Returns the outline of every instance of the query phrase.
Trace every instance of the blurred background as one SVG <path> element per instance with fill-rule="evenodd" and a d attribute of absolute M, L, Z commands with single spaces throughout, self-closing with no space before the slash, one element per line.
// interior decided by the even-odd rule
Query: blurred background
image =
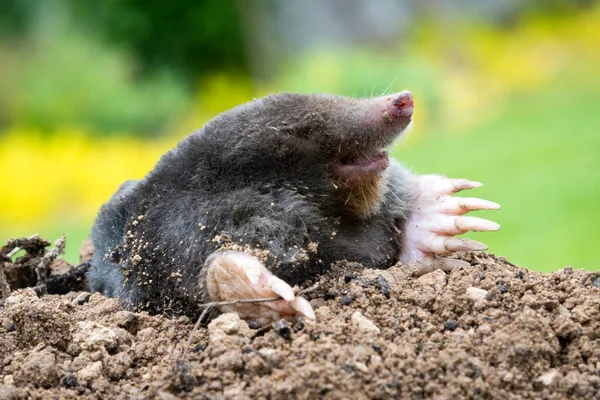
<path fill-rule="evenodd" d="M 394 156 L 419 173 L 436 173 L 482 181 L 486 186 L 469 194 L 502 203 L 502 211 L 479 213 L 502 224 L 501 232 L 469 235 L 490 245 L 491 251 L 529 269 L 549 271 L 567 266 L 600 270 L 600 142 L 600 3 L 592 0 L 331 0 L 327 1 L 225 0 L 0 0 L 0 240 L 39 233 L 50 241 L 67 234 L 67 259 L 75 263 L 98 209 L 125 179 L 142 178 L 164 152 L 216 114 L 252 98 L 279 91 L 326 92 L 361 97 L 410 89 L 415 97 L 416 113 L 413 131 L 394 149 Z"/>

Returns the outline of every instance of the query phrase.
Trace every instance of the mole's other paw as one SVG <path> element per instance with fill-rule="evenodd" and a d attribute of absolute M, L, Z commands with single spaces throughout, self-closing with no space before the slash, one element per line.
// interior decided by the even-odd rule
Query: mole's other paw
<path fill-rule="evenodd" d="M 495 222 L 475 217 L 462 215 L 471 211 L 500 209 L 500 205 L 490 201 L 474 198 L 455 197 L 451 195 L 462 190 L 480 187 L 483 184 L 463 179 L 450 179 L 440 175 L 424 175 L 414 177 L 414 186 L 415 203 L 412 214 L 405 227 L 403 234 L 403 251 L 400 258 L 401 263 L 417 262 L 422 265 L 422 273 L 439 268 L 448 270 L 455 266 L 461 265 L 461 261 L 443 258 L 439 256 L 445 256 L 457 251 L 480 251 L 488 249 L 485 244 L 470 239 L 454 237 L 469 231 L 496 231 L 501 227 Z"/>
<path fill-rule="evenodd" d="M 296 296 L 293 289 L 285 282 L 274 275 L 254 256 L 238 251 L 215 252 L 207 261 L 207 289 L 212 301 L 217 302 L 223 302 L 239 300 L 251 300 L 281 297 L 281 300 L 265 302 L 233 304 L 220 306 L 220 310 L 224 312 L 237 312 L 242 318 L 251 319 L 262 324 L 268 323 L 284 318 L 295 318 L 304 316 L 310 319 L 315 319 L 315 314 L 309 302 L 302 297 Z"/>

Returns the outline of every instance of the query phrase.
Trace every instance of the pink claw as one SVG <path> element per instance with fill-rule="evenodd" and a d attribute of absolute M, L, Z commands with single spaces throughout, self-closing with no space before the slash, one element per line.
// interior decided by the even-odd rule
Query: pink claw
<path fill-rule="evenodd" d="M 302 297 L 297 296 L 294 300 L 289 303 L 290 306 L 301 314 L 314 321 L 316 318 L 314 311 L 312 307 L 308 301 Z"/>
<path fill-rule="evenodd" d="M 451 188 L 450 193 L 455 193 L 463 190 L 477 188 L 483 186 L 483 184 L 479 182 L 475 181 L 471 181 L 466 179 L 452 179 L 450 181 L 452 185 L 452 190 Z"/>

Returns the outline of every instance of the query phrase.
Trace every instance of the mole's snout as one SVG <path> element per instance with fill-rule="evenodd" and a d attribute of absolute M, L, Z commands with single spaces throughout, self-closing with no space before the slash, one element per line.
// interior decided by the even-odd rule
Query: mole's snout
<path fill-rule="evenodd" d="M 404 91 L 392 96 L 391 97 L 390 105 L 392 106 L 390 112 L 393 115 L 399 117 L 412 117 L 414 108 L 414 103 L 412 95 L 409 91 Z"/>

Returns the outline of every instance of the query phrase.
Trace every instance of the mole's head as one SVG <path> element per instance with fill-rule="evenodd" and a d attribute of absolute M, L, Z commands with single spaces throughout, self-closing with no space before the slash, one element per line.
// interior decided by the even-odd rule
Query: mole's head
<path fill-rule="evenodd" d="M 312 192 L 329 193 L 350 210 L 361 215 L 369 214 L 378 207 L 386 171 L 389 161 L 386 150 L 409 124 L 412 118 L 414 105 L 411 92 L 405 91 L 396 94 L 374 98 L 360 99 L 321 94 L 305 95 L 288 93 L 268 96 L 235 108 L 214 119 L 205 127 L 203 137 L 210 140 L 213 157 L 218 158 L 219 169 L 240 177 L 247 183 L 283 182 Z"/>

